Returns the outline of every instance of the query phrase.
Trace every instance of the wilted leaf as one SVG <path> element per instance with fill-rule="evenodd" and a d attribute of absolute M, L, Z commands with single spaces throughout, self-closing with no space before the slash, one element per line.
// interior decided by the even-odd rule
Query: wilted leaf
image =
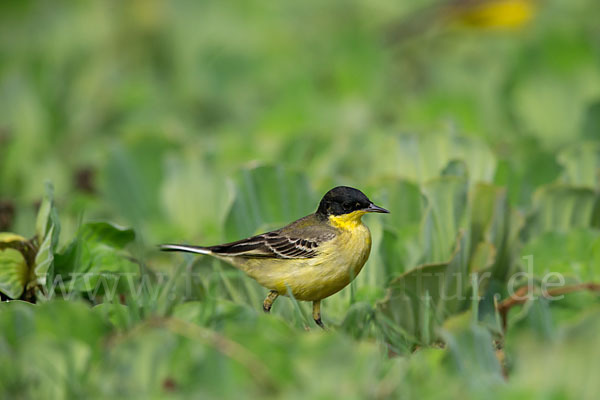
<path fill-rule="evenodd" d="M 28 240 L 22 236 L 13 233 L 7 232 L 0 232 L 0 243 L 9 244 L 7 243 L 14 242 L 27 242 Z"/>
<path fill-rule="evenodd" d="M 20 297 L 27 283 L 29 268 L 23 254 L 17 250 L 10 248 L 6 248 L 4 249 L 0 249 L 0 291 L 9 297 L 15 299 Z"/>

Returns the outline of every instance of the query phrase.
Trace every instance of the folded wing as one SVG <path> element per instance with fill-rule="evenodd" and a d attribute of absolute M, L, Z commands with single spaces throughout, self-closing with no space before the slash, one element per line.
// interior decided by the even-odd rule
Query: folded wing
<path fill-rule="evenodd" d="M 286 259 L 309 258 L 315 257 L 318 253 L 318 248 L 321 243 L 333 238 L 333 234 L 323 235 L 319 237 L 307 239 L 288 236 L 279 231 L 274 231 L 231 243 L 214 246 L 207 248 L 215 255 L 255 258 L 275 258 Z"/>

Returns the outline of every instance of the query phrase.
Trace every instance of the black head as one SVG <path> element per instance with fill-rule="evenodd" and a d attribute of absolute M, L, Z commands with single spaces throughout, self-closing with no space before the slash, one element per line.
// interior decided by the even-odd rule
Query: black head
<path fill-rule="evenodd" d="M 367 212 L 371 212 L 390 213 L 385 209 L 373 204 L 368 198 L 368 197 L 359 190 L 345 186 L 339 186 L 332 189 L 325 194 L 320 203 L 317 212 L 320 216 L 339 215 L 347 214 L 361 210 Z"/>

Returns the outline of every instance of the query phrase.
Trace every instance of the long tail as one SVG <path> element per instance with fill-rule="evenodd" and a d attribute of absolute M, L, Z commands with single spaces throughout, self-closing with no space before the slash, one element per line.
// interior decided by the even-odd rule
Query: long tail
<path fill-rule="evenodd" d="M 210 254 L 213 252 L 209 248 L 198 246 L 185 245 L 175 244 L 164 244 L 159 246 L 160 251 L 177 251 L 194 253 L 201 254 Z"/>

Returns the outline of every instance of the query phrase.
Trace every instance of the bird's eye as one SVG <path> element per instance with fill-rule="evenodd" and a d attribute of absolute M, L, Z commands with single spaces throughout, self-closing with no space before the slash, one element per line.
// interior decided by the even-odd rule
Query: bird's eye
<path fill-rule="evenodd" d="M 355 205 L 355 209 L 359 209 L 361 208 L 361 204 L 358 202 L 356 202 Z"/>

